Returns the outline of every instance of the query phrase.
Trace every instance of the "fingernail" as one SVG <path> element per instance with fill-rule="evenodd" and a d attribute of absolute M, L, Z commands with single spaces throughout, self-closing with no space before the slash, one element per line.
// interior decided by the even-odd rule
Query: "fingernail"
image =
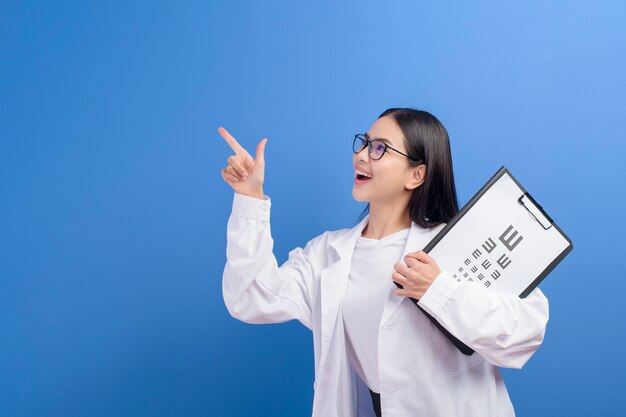
<path fill-rule="evenodd" d="M 243 177 L 247 177 L 248 174 L 247 171 L 243 171 Z"/>

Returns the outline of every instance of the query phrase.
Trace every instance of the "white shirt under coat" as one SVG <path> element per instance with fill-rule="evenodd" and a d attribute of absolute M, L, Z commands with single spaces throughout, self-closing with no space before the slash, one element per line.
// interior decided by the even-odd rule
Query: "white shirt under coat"
<path fill-rule="evenodd" d="M 498 367 L 521 368 L 542 344 L 549 316 L 548 300 L 537 286 L 526 298 L 499 295 L 476 283 L 458 281 L 443 270 L 419 301 L 420 306 L 460 340 L 476 352 L 470 356 L 462 354 L 408 298 L 395 295 L 395 285 L 389 285 L 378 330 L 379 384 L 382 413 L 385 417 L 427 416 L 432 417 L 484 417 L 515 416 L 514 410 Z M 355 227 L 325 232 L 289 252 L 288 258 L 280 267 L 274 255 L 270 224 L 270 200 L 268 196 L 263 200 L 235 193 L 227 228 L 226 264 L 223 272 L 222 287 L 225 305 L 232 316 L 247 323 L 276 323 L 296 319 L 312 331 L 315 363 L 313 417 L 341 417 L 374 416 L 370 395 L 366 386 L 350 364 L 342 311 L 355 245 L 370 218 L 368 214 Z M 422 249 L 445 225 L 426 230 L 412 222 L 399 263 L 409 253 Z"/>
<path fill-rule="evenodd" d="M 391 277 L 394 271 L 394 265 L 401 256 L 410 229 L 406 228 L 378 239 L 358 237 L 352 257 L 349 277 L 346 291 L 342 305 L 343 317 L 346 333 L 350 362 L 357 373 L 373 392 L 379 393 L 378 360 L 378 330 L 390 284 L 393 285 Z"/>

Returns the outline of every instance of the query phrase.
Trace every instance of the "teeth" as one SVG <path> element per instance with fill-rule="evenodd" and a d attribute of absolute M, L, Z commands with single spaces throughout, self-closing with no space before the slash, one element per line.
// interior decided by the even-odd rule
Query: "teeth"
<path fill-rule="evenodd" d="M 365 177 L 371 178 L 372 176 L 362 171 L 358 170 L 355 171 L 355 172 L 360 175 L 367 176 Z"/>

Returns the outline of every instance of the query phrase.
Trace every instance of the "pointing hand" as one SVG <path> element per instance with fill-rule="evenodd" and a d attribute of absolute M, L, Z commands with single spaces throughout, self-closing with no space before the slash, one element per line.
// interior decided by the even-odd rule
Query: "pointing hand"
<path fill-rule="evenodd" d="M 227 158 L 228 164 L 221 172 L 223 178 L 237 193 L 262 199 L 264 198 L 263 189 L 265 161 L 264 156 L 265 146 L 268 139 L 264 138 L 257 144 L 255 159 L 235 140 L 235 138 L 224 128 L 219 126 L 218 131 L 235 153 Z"/>

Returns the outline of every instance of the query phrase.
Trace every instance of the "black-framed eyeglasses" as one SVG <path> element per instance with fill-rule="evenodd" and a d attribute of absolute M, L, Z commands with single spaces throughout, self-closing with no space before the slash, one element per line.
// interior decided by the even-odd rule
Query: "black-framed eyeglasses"
<path fill-rule="evenodd" d="M 421 163 L 423 160 L 417 160 L 385 143 L 384 141 L 377 139 L 370 140 L 367 134 L 356 134 L 354 138 L 353 145 L 353 152 L 356 154 L 360 153 L 365 147 L 369 145 L 368 151 L 370 158 L 377 160 L 381 158 L 385 153 L 388 148 L 406 157 L 410 160 L 416 163 Z"/>

